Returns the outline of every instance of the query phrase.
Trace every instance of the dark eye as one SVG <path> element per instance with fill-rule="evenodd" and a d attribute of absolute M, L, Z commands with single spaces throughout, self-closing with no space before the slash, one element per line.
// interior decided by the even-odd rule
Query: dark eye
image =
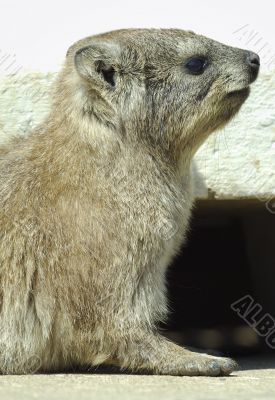
<path fill-rule="evenodd" d="M 197 58 L 192 58 L 187 61 L 185 65 L 185 66 L 190 73 L 195 75 L 202 74 L 204 71 L 208 63 L 206 58 L 200 57 L 195 57 Z"/>

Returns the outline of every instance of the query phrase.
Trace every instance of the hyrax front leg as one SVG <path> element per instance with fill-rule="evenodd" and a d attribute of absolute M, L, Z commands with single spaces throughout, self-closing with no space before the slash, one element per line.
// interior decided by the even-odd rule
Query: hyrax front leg
<path fill-rule="evenodd" d="M 216 357 L 189 351 L 171 342 L 165 338 L 157 334 L 144 333 L 142 334 L 128 336 L 126 340 L 121 342 L 121 346 L 118 351 L 116 359 L 116 364 L 123 368 L 128 368 L 134 371 L 142 370 L 146 370 L 156 374 L 187 376 L 196 376 L 200 375 L 207 376 L 214 376 L 229 375 L 232 371 L 236 369 L 237 365 L 233 360 L 226 358 Z"/>

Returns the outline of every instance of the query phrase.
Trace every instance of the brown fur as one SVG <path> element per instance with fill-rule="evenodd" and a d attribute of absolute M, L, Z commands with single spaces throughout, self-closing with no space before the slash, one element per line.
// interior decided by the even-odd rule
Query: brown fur
<path fill-rule="evenodd" d="M 187 375 L 211 375 L 228 374 L 236 367 L 232 360 L 194 353 L 167 340 L 157 332 L 157 323 L 167 316 L 165 271 L 184 240 L 193 200 L 192 192 L 191 161 L 196 150 L 212 131 L 223 125 L 236 113 L 247 96 L 251 79 L 244 61 L 245 51 L 229 47 L 185 30 L 121 30 L 83 39 L 70 48 L 55 85 L 51 112 L 46 120 L 25 138 L 15 139 L 0 148 L 0 372 L 5 373 L 29 373 L 37 371 L 59 371 L 78 365 L 112 364 L 135 371 L 145 369 L 158 374 Z M 212 63 L 202 75 L 192 76 L 185 71 L 183 65 L 186 58 L 202 54 L 209 56 Z M 115 86 L 106 81 L 105 73 L 113 75 Z"/>

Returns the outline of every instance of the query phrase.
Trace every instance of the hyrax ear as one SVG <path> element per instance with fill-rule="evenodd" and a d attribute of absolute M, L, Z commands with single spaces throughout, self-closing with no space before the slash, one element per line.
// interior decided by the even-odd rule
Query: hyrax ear
<path fill-rule="evenodd" d="M 116 81 L 116 77 L 118 66 L 118 62 L 120 51 L 120 47 L 118 44 L 108 41 L 97 41 L 92 44 L 81 48 L 76 51 L 74 58 L 75 67 L 79 75 L 96 86 L 115 87 Z"/>

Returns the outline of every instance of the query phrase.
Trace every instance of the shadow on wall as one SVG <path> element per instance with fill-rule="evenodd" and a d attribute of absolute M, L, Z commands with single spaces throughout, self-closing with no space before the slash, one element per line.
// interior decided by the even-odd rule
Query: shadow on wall
<path fill-rule="evenodd" d="M 275 328 L 275 296 L 274 287 L 275 265 L 275 215 L 269 214 L 261 202 L 248 200 L 238 201 L 207 200 L 198 202 L 192 219 L 189 237 L 181 253 L 170 268 L 168 274 L 168 283 L 171 312 L 169 323 L 161 328 L 168 330 L 167 335 L 178 343 L 208 350 L 213 350 L 226 354 L 248 354 L 261 351 L 275 351 L 275 333 L 271 338 L 274 342 L 268 343 L 267 337 Z M 262 319 L 264 325 L 258 323 Z"/>

